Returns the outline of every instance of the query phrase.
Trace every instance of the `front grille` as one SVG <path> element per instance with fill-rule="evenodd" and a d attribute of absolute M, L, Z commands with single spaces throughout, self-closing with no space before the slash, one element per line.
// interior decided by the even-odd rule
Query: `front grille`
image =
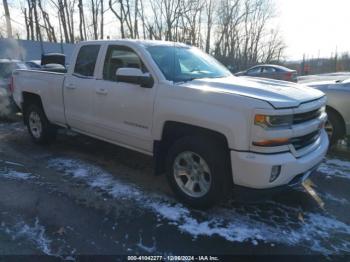
<path fill-rule="evenodd" d="M 298 124 L 312 120 L 318 118 L 321 114 L 322 112 L 320 108 L 318 109 L 303 113 L 294 114 L 293 120 L 293 124 Z"/>
<path fill-rule="evenodd" d="M 296 150 L 301 149 L 313 143 L 319 138 L 321 131 L 319 130 L 313 132 L 303 136 L 292 138 L 291 141 L 292 144 Z"/>

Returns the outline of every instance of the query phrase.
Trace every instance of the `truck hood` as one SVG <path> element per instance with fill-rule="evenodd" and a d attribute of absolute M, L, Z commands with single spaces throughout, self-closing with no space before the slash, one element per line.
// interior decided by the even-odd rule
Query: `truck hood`
<path fill-rule="evenodd" d="M 229 76 L 231 77 L 219 78 L 208 78 L 198 79 L 181 84 L 181 85 L 186 87 L 200 90 L 206 92 L 211 92 L 236 95 L 244 96 L 265 101 L 271 104 L 275 108 L 284 108 L 297 107 L 302 103 L 318 99 L 324 96 L 324 93 L 318 90 L 305 86 L 289 82 L 269 79 L 261 78 L 243 77 L 239 77 Z"/>

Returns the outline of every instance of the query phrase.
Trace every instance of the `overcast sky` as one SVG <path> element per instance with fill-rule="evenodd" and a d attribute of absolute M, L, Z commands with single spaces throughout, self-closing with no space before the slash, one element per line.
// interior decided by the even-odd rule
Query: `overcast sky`
<path fill-rule="evenodd" d="M 339 53 L 346 51 L 350 51 L 350 0 L 275 0 L 276 4 L 277 18 L 280 30 L 287 45 L 286 55 L 291 59 L 301 59 L 304 53 L 309 56 L 318 57 L 318 52 L 323 57 L 329 57 L 337 48 Z"/>
<path fill-rule="evenodd" d="M 286 55 L 286 59 L 302 59 L 304 53 L 309 57 L 330 57 L 337 50 L 339 54 L 346 51 L 350 52 L 350 0 L 270 0 L 275 2 L 276 6 L 276 18 L 273 26 L 277 26 L 281 32 L 284 40 L 287 46 Z M 11 10 L 12 18 L 23 24 L 23 19 L 20 11 Z M 1 0 L 0 5 L 1 26 L 5 26 L 4 21 L 2 2 Z M 106 18 L 105 22 L 109 24 L 116 19 L 112 16 Z M 15 4 L 19 0 L 10 0 L 9 3 Z M 110 33 L 111 27 L 107 27 L 106 32 L 108 35 Z M 14 27 L 24 28 L 18 24 L 13 23 Z"/>

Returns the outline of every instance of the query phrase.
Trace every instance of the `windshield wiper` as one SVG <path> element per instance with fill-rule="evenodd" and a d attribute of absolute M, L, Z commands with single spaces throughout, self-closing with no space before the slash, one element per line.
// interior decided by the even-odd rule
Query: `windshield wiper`
<path fill-rule="evenodd" d="M 175 81 L 173 82 L 180 83 L 184 83 L 189 82 L 200 78 L 196 77 L 193 77 L 193 78 L 182 79 L 179 81 Z"/>

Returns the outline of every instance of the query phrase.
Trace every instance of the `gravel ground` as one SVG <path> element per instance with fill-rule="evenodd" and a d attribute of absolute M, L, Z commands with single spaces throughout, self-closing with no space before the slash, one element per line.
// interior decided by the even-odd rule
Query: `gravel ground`
<path fill-rule="evenodd" d="M 324 256 L 350 253 L 350 148 L 345 142 L 329 153 L 325 162 L 304 186 L 270 196 L 257 202 L 244 202 L 233 199 L 207 211 L 194 210 L 182 205 L 174 199 L 164 177 L 153 177 L 152 161 L 150 157 L 80 135 L 65 131 L 60 132 L 57 141 L 52 145 L 45 147 L 34 145 L 21 122 L 0 122 L 0 255 L 23 254 L 44 254 L 69 259 L 76 255 L 103 254 L 150 254 L 154 255 L 223 254 L 319 254 Z"/>

